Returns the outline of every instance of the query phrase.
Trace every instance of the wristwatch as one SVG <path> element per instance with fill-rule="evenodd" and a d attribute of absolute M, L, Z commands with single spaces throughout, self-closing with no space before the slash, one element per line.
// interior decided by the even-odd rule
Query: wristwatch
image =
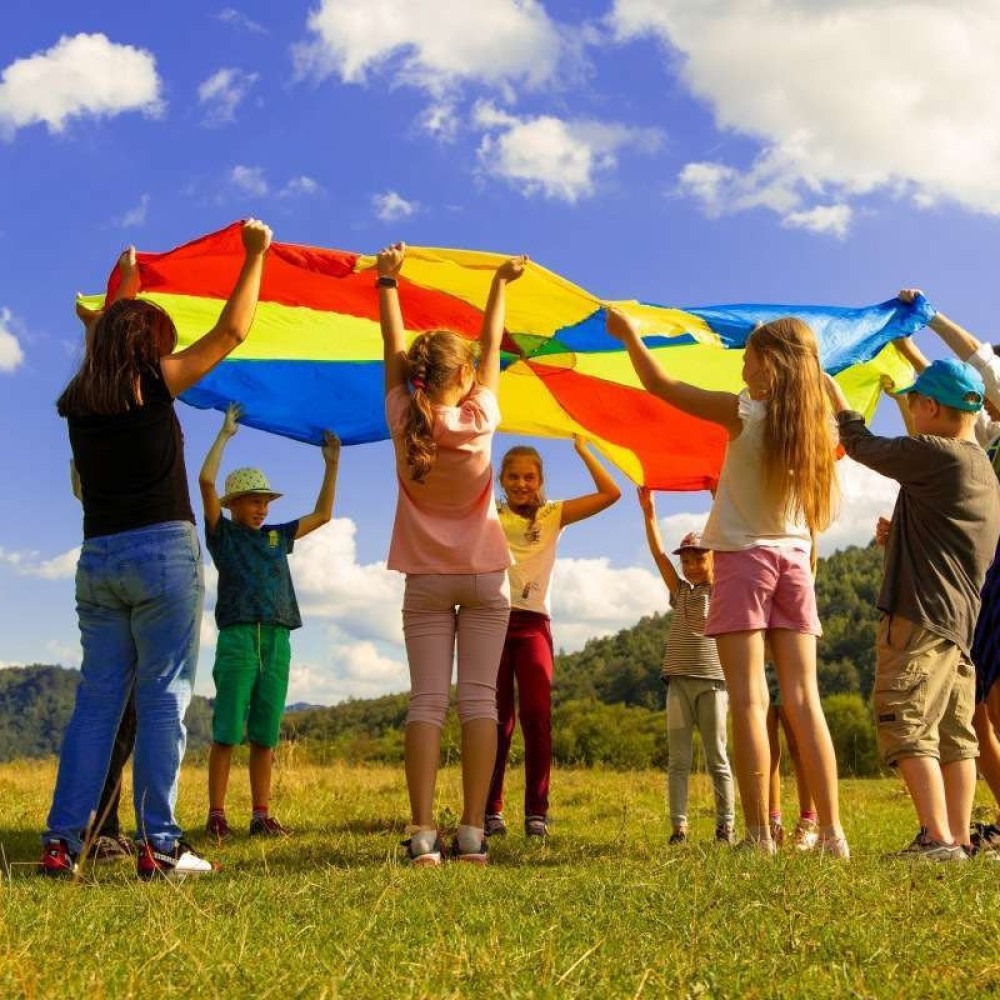
<path fill-rule="evenodd" d="M 398 284 L 397 279 L 392 276 L 378 276 L 375 283 L 377 287 L 392 288 L 397 288 Z"/>

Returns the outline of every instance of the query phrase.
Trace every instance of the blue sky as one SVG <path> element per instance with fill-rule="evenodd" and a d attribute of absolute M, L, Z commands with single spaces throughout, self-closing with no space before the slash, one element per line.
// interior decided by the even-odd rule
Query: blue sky
<path fill-rule="evenodd" d="M 745 301 L 859 305 L 883 300 L 905 285 L 922 285 L 934 303 L 984 338 L 991 338 L 1000 191 L 1000 77 L 994 57 L 1000 42 L 997 0 L 970 0 L 958 13 L 939 3 L 788 0 L 612 0 L 548 3 L 501 0 L 343 0 L 215 5 L 185 0 L 154 7 L 11 0 L 0 14 L 0 409 L 7 508 L 0 529 L 0 590 L 5 610 L 0 663 L 79 662 L 71 580 L 81 514 L 68 489 L 69 447 L 52 403 L 79 360 L 80 331 L 71 313 L 74 291 L 98 291 L 123 245 L 158 251 L 251 214 L 269 221 L 279 239 L 369 252 L 391 240 L 527 254 L 601 296 L 693 305 Z M 292 563 L 308 625 L 295 636 L 291 700 L 330 701 L 406 688 L 399 634 L 400 579 L 383 569 L 395 493 L 388 447 L 370 444 L 344 453 L 334 523 L 302 544 Z M 569 650 L 664 606 L 666 597 L 648 558 L 635 502 L 628 489 L 618 507 L 564 535 L 554 601 L 556 642 Z M 230 447 L 224 467 L 258 463 L 287 495 L 272 510 L 281 519 L 310 510 L 323 467 L 315 450 L 244 428 Z M 845 511 L 824 546 L 866 541 L 874 516 L 892 505 L 891 486 L 844 463 Z M 589 485 L 568 443 L 544 442 L 550 495 L 573 495 Z M 659 497 L 668 541 L 704 517 L 706 495 Z M 219 418 L 179 405 L 193 477 Z M 214 631 L 208 614 L 198 690 L 209 694 Z M 899 423 L 885 407 L 878 425 L 894 432 Z"/>

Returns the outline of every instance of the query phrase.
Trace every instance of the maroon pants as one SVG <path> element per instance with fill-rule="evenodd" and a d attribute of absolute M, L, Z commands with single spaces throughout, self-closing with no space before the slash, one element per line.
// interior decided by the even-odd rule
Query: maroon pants
<path fill-rule="evenodd" d="M 487 805 L 487 813 L 500 813 L 503 809 L 503 791 L 506 766 L 515 724 L 514 684 L 517 680 L 518 704 L 525 747 L 525 815 L 547 816 L 551 761 L 551 694 L 553 671 L 553 649 L 549 616 L 534 612 L 512 609 L 497 680 L 498 735 L 497 757 Z"/>

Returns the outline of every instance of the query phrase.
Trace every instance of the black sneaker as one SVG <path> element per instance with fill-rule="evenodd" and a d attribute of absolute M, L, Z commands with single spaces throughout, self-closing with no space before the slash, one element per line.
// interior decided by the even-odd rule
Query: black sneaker
<path fill-rule="evenodd" d="M 546 838 L 548 834 L 547 821 L 546 817 L 542 815 L 529 815 L 525 817 L 524 823 L 525 835 L 528 837 Z"/>
<path fill-rule="evenodd" d="M 969 860 L 969 856 L 959 844 L 947 844 L 929 837 L 926 828 L 921 827 L 911 843 L 893 856 L 900 858 L 918 861 L 949 862 L 965 862 Z"/>
<path fill-rule="evenodd" d="M 972 824 L 970 831 L 970 837 L 973 854 L 992 852 L 1000 850 L 1000 827 L 993 824 L 977 823 Z"/>
<path fill-rule="evenodd" d="M 667 843 L 672 846 L 686 843 L 688 839 L 687 833 L 682 831 L 674 831 L 671 835 Z"/>
<path fill-rule="evenodd" d="M 198 875 L 211 874 L 219 870 L 217 866 L 200 856 L 185 841 L 179 840 L 171 851 L 157 850 L 150 841 L 146 841 L 140 844 L 137 862 L 137 874 L 140 879 L 147 881 L 159 876 L 170 878 L 182 878 L 188 875 Z"/>
<path fill-rule="evenodd" d="M 249 836 L 279 837 L 290 836 L 290 831 L 286 828 L 274 817 L 270 815 L 258 816 L 252 818 L 249 825 Z"/>
<path fill-rule="evenodd" d="M 728 823 L 724 823 L 717 826 L 715 832 L 715 841 L 721 843 L 731 846 L 735 844 L 735 833 L 732 824 Z"/>
<path fill-rule="evenodd" d="M 71 877 L 77 874 L 79 867 L 78 856 L 70 850 L 67 842 L 60 838 L 54 838 L 45 842 L 42 857 L 37 868 L 38 874 L 50 877 Z"/>
<path fill-rule="evenodd" d="M 507 833 L 507 827 L 503 815 L 499 813 L 495 814 L 487 814 L 485 818 L 484 829 L 484 834 L 486 837 L 499 836 L 505 836 Z"/>

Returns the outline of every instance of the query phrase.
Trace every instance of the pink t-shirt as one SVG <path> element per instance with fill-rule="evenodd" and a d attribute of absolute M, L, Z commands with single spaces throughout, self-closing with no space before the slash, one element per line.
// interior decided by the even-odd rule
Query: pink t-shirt
<path fill-rule="evenodd" d="M 434 466 L 421 484 L 411 480 L 402 438 L 411 397 L 404 386 L 396 386 L 386 394 L 386 416 L 394 444 L 399 492 L 387 567 L 412 574 L 477 574 L 505 570 L 512 561 L 493 498 L 492 439 L 501 417 L 496 396 L 491 390 L 478 384 L 459 407 L 434 406 L 433 437 L 438 447 Z"/>

